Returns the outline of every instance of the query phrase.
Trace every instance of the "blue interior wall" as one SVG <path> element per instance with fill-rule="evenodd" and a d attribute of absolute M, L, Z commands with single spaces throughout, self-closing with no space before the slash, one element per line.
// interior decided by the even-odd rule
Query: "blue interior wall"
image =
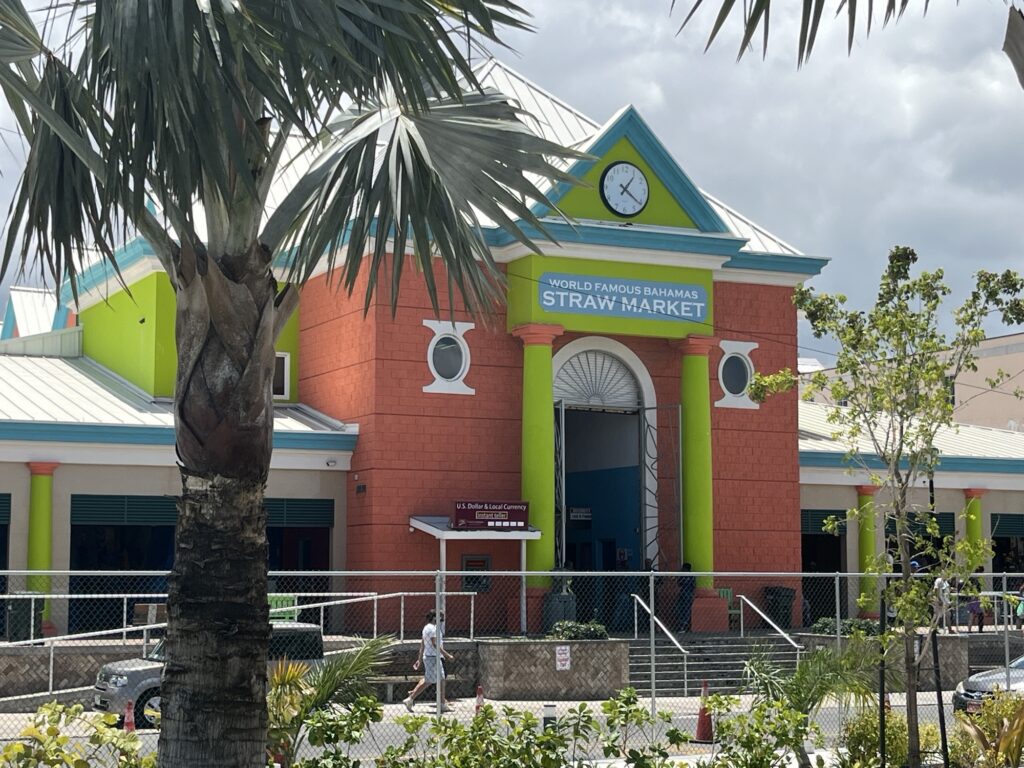
<path fill-rule="evenodd" d="M 566 473 L 566 502 L 568 507 L 589 507 L 593 513 L 589 527 L 571 520 L 567 524 L 567 537 L 569 545 L 575 545 L 578 554 L 583 544 L 590 543 L 593 554 L 592 567 L 596 570 L 615 570 L 616 562 L 603 562 L 601 539 L 615 539 L 615 547 L 632 550 L 628 565 L 629 570 L 640 570 L 643 566 L 643 554 L 639 536 L 637 532 L 640 488 L 640 473 L 638 465 L 596 470 Z"/>

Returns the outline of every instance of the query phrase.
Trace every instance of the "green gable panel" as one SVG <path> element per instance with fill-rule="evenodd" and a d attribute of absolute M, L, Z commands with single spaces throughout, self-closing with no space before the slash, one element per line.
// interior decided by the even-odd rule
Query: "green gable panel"
<path fill-rule="evenodd" d="M 10 524 L 11 508 L 11 495 L 3 492 L 0 496 L 0 525 Z"/>
<path fill-rule="evenodd" d="M 574 219 L 622 221 L 659 226 L 693 229 L 697 228 L 690 214 L 683 208 L 646 160 L 628 138 L 622 138 L 583 176 L 584 186 L 573 188 L 559 202 L 559 209 Z M 622 161 L 631 163 L 642 171 L 647 180 L 649 188 L 649 198 L 643 210 L 634 217 L 622 217 L 607 208 L 600 196 L 600 185 L 603 173 L 610 164 Z"/>
<path fill-rule="evenodd" d="M 991 533 L 992 537 L 1024 537 L 1024 513 L 1009 514 L 993 514 L 991 522 Z"/>
<path fill-rule="evenodd" d="M 840 524 L 839 529 L 840 533 L 844 533 L 846 528 L 846 510 L 815 510 L 803 509 L 801 512 L 801 533 L 815 535 L 833 535 L 824 529 L 825 521 L 832 517 L 836 517 L 840 518 Z"/>

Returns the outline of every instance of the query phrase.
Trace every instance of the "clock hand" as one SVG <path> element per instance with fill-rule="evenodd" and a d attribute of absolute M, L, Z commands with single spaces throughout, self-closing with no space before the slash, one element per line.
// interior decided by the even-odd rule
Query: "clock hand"
<path fill-rule="evenodd" d="M 630 192 L 627 189 L 623 188 L 622 190 L 626 195 L 632 199 L 639 205 L 641 205 L 641 201 L 637 198 Z"/>
<path fill-rule="evenodd" d="M 620 184 L 621 192 L 627 195 L 629 186 L 632 184 L 636 177 L 633 175 L 625 185 Z"/>

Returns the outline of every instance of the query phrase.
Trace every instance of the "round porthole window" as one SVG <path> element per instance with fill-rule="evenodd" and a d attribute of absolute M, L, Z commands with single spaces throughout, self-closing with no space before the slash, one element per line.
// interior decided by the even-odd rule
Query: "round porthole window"
<path fill-rule="evenodd" d="M 747 357 L 739 354 L 733 354 L 727 356 L 723 361 L 721 369 L 721 383 L 724 390 L 731 395 L 740 397 L 746 390 L 752 377 L 752 373 Z"/>
<path fill-rule="evenodd" d="M 437 376 L 446 381 L 456 381 L 463 376 L 466 359 L 462 341 L 454 336 L 447 335 L 436 338 L 431 354 L 431 364 Z"/>

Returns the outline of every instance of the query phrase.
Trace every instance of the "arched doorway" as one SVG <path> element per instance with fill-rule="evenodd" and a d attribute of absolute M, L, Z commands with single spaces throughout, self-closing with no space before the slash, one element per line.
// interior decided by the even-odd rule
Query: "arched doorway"
<path fill-rule="evenodd" d="M 556 563 L 579 570 L 642 570 L 648 561 L 658 561 L 658 533 L 657 406 L 652 379 L 642 361 L 625 345 L 601 336 L 575 340 L 561 349 L 553 358 L 556 432 Z"/>

